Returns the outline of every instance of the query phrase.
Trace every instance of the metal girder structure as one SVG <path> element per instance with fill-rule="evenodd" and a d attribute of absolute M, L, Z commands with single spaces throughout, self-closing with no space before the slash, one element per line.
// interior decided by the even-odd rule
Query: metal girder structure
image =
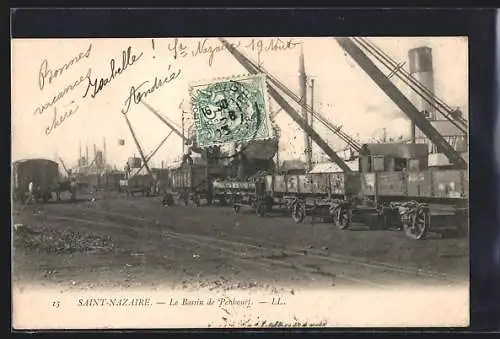
<path fill-rule="evenodd" d="M 342 126 L 335 126 L 327 119 L 305 102 L 303 101 L 303 97 L 300 97 L 291 90 L 284 84 L 271 74 L 267 71 L 260 65 L 245 57 L 243 53 L 238 52 L 244 56 L 249 66 L 261 73 L 266 74 L 268 82 L 272 83 L 275 87 L 293 101 L 298 104 L 310 114 L 317 120 L 326 127 L 349 146 L 354 150 L 359 151 L 361 150 L 361 146 L 355 139 L 351 137 L 342 130 Z M 273 117 L 278 113 L 276 112 L 271 114 L 271 117 Z"/>
<path fill-rule="evenodd" d="M 350 172 L 352 171 L 348 165 L 338 155 L 307 123 L 285 99 L 272 87 L 269 87 L 269 93 L 274 99 L 292 118 L 314 141 L 331 159 L 333 161 L 345 172 Z"/>
<path fill-rule="evenodd" d="M 364 53 L 350 38 L 334 38 L 343 50 L 351 56 L 351 57 L 365 72 L 384 92 L 411 120 L 436 146 L 439 152 L 444 153 L 452 163 L 458 168 L 463 169 L 467 169 L 467 163 L 461 156 L 446 140 L 431 124 L 425 117 L 411 102 Z"/>
<path fill-rule="evenodd" d="M 310 135 L 312 139 L 330 158 L 333 161 L 345 172 L 352 172 L 350 168 L 326 142 L 311 128 L 307 122 L 287 101 L 278 91 L 277 88 L 273 82 L 268 82 L 268 89 L 271 96 L 289 115 L 304 131 Z M 254 74 L 261 73 L 258 67 L 256 67 L 240 52 L 233 46 L 223 38 L 219 39 L 225 47 L 248 72 Z"/>
<path fill-rule="evenodd" d="M 164 123 L 175 133 L 182 138 L 184 142 L 189 141 L 189 139 L 185 137 L 181 131 L 180 131 L 171 123 L 162 116 L 152 107 L 148 104 L 142 100 L 141 99 L 141 103 L 147 107 L 154 115 Z"/>
<path fill-rule="evenodd" d="M 182 138 L 183 142 L 187 143 L 185 144 L 191 143 L 191 139 L 187 137 L 177 128 L 160 114 L 152 107 L 148 104 L 143 101 L 141 101 L 152 113 L 169 127 L 170 127 L 172 131 Z M 204 151 L 200 151 L 202 152 L 194 151 L 197 153 L 204 154 L 205 158 L 207 156 L 206 154 L 206 150 Z"/>
<path fill-rule="evenodd" d="M 174 131 L 172 129 L 167 135 L 155 149 L 147 156 L 146 161 L 147 162 L 149 162 L 152 158 L 158 151 L 163 145 L 171 135 Z M 136 172 L 136 173 L 131 176 L 131 178 L 135 177 L 145 166 L 146 163 L 144 163 Z"/>
<path fill-rule="evenodd" d="M 389 69 L 391 73 L 387 76 L 390 78 L 394 75 L 402 81 L 418 95 L 440 113 L 461 131 L 464 135 L 468 134 L 468 123 L 464 118 L 453 116 L 453 109 L 449 106 L 424 85 L 416 79 L 409 73 L 402 68 L 403 63 L 398 63 L 394 60 L 379 47 L 365 38 L 353 38 L 356 43 L 379 61 L 384 66 Z"/>
<path fill-rule="evenodd" d="M 143 152 L 139 142 L 137 138 L 130 122 L 126 114 L 124 114 L 124 117 L 125 119 L 134 141 L 141 157 L 143 163 L 149 175 L 151 175 L 152 178 L 153 176 L 153 175 L 147 163 L 147 161 L 145 156 Z"/>

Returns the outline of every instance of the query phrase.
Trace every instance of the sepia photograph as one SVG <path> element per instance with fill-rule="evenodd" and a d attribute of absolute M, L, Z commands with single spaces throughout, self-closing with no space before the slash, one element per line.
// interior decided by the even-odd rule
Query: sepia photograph
<path fill-rule="evenodd" d="M 469 326 L 469 177 L 468 173 L 469 69 L 468 37 L 279 37 L 12 39 L 11 89 L 12 309 L 14 329 L 345 327 L 444 327 Z"/>

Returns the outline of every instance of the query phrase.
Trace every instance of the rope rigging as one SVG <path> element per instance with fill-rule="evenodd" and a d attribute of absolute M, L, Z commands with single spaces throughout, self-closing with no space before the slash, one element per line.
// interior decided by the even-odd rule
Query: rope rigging
<path fill-rule="evenodd" d="M 361 145 L 354 139 L 344 132 L 342 131 L 341 126 L 336 126 L 327 120 L 324 116 L 319 113 L 315 111 L 297 95 L 284 84 L 264 69 L 264 67 L 260 66 L 251 60 L 245 55 L 240 51 L 239 53 L 243 54 L 247 61 L 252 67 L 261 72 L 266 74 L 269 80 L 281 91 L 290 97 L 294 101 L 302 107 L 309 113 L 317 120 L 321 123 L 328 129 L 336 135 L 342 140 L 350 147 L 354 150 L 358 152 L 361 150 Z"/>

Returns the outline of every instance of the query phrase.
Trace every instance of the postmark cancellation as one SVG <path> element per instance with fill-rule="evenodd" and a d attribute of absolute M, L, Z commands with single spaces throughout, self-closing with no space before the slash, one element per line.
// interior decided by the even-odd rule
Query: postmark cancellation
<path fill-rule="evenodd" d="M 207 147 L 232 143 L 242 143 L 257 140 L 271 139 L 275 137 L 269 112 L 269 102 L 267 93 L 266 78 L 264 74 L 212 79 L 191 84 L 189 88 L 197 142 L 200 147 Z"/>

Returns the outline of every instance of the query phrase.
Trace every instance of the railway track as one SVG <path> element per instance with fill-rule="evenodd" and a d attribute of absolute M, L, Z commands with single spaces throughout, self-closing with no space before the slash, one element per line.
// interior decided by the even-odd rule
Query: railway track
<path fill-rule="evenodd" d="M 385 288 L 388 284 L 380 284 L 364 276 L 396 276 L 409 279 L 413 282 L 419 280 L 415 278 L 427 279 L 427 283 L 447 284 L 464 282 L 464 279 L 434 271 L 379 262 L 332 253 L 325 254 L 318 250 L 301 248 L 294 246 L 283 249 L 272 248 L 273 243 L 257 240 L 261 244 L 255 245 L 256 239 L 232 234 L 220 234 L 228 237 L 232 240 L 222 239 L 214 237 L 176 232 L 163 223 L 158 225 L 143 217 L 129 216 L 115 212 L 92 209 L 92 213 L 116 217 L 122 220 L 132 220 L 140 222 L 140 225 L 132 226 L 116 222 L 93 220 L 80 218 L 50 215 L 48 218 L 52 218 L 86 224 L 99 224 L 100 226 L 125 228 L 139 232 L 147 232 L 213 249 L 229 254 L 234 258 L 247 263 L 252 262 L 258 262 L 266 266 L 279 266 L 291 269 L 299 270 L 305 273 L 336 277 L 360 284 Z M 311 265 L 311 261 L 316 264 L 322 261 L 323 265 Z M 328 270 L 322 269 L 322 267 L 331 268 Z M 361 278 L 356 276 L 362 274 Z M 300 263 L 289 261 L 299 261 Z"/>
<path fill-rule="evenodd" d="M 308 256 L 313 257 L 317 257 L 321 259 L 327 258 L 332 262 L 353 264 L 354 265 L 382 269 L 407 274 L 413 276 L 417 276 L 433 278 L 438 278 L 446 281 L 455 282 L 463 282 L 464 278 L 460 276 L 412 266 L 410 265 L 399 265 L 356 256 L 352 256 L 336 253 L 330 251 L 326 254 L 320 250 L 298 246 L 290 245 L 287 250 L 302 253 L 306 251 Z M 274 242 L 236 234 L 218 231 L 219 235 L 227 237 L 229 239 L 238 239 L 242 241 L 238 241 L 225 240 L 216 238 L 219 241 L 224 241 L 235 244 L 242 243 L 246 245 L 260 248 L 264 245 L 272 247 L 277 245 Z M 136 220 L 142 222 L 152 222 L 148 219 L 143 217 L 124 215 L 121 213 L 94 209 L 93 212 L 119 217 L 126 219 Z M 207 236 L 195 235 L 198 237 L 205 237 Z M 257 246 L 254 242 L 258 242 Z M 166 226 L 164 223 L 162 227 Z"/>

